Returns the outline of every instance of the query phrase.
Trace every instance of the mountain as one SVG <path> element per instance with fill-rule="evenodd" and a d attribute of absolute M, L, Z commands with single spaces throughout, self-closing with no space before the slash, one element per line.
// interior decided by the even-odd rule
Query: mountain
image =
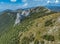
<path fill-rule="evenodd" d="M 60 6 L 46 6 L 47 8 L 51 10 L 51 11 L 60 12 Z"/>
<path fill-rule="evenodd" d="M 2 14 L 0 16 L 0 44 L 41 44 L 39 43 L 44 44 L 50 44 L 48 43 L 53 44 L 58 44 L 60 40 L 60 29 L 59 31 L 60 27 L 60 24 L 59 26 L 60 22 L 60 13 L 58 12 L 54 12 L 44 7 L 37 7 L 35 8 L 27 9 L 23 10 L 19 9 L 14 11 L 15 12 L 9 12 L 11 11 L 8 12 L 4 11 L 6 12 L 2 12 Z"/>
<path fill-rule="evenodd" d="M 60 4 L 58 3 L 50 3 L 45 6 L 45 7 L 51 10 L 51 11 L 60 12 Z"/>

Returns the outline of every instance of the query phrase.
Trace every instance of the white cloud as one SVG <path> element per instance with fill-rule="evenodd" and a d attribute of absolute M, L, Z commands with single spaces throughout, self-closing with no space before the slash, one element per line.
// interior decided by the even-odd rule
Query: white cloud
<path fill-rule="evenodd" d="M 22 6 L 25 7 L 29 4 L 27 3 L 26 3 Z"/>
<path fill-rule="evenodd" d="M 9 0 L 12 2 L 16 2 L 18 0 Z"/>
<path fill-rule="evenodd" d="M 26 2 L 28 0 L 22 0 L 22 2 Z"/>
<path fill-rule="evenodd" d="M 50 1 L 48 0 L 47 3 L 50 3 Z"/>
<path fill-rule="evenodd" d="M 55 3 L 58 3 L 60 1 L 56 0 Z"/>

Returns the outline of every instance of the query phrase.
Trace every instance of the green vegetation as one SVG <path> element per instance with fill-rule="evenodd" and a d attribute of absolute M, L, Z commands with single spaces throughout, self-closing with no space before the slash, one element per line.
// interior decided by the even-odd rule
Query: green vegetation
<path fill-rule="evenodd" d="M 37 40 L 35 40 L 34 44 L 39 44 L 39 41 Z"/>
<path fill-rule="evenodd" d="M 44 44 L 44 41 L 41 41 L 41 44 Z"/>
<path fill-rule="evenodd" d="M 24 37 L 21 42 L 21 44 L 29 44 L 29 40 L 28 37 Z"/>
<path fill-rule="evenodd" d="M 34 41 L 35 38 L 33 34 L 31 35 L 30 36 L 30 40 L 29 38 L 30 42 Z"/>
<path fill-rule="evenodd" d="M 52 20 L 49 20 L 45 22 L 45 26 L 53 26 L 53 24 Z"/>
<path fill-rule="evenodd" d="M 50 41 L 54 41 L 55 40 L 54 36 L 50 35 L 45 35 L 44 34 L 43 39 Z"/>

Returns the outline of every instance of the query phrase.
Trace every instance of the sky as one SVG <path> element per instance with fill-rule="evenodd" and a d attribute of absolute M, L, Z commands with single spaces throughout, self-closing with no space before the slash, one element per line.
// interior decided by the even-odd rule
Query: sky
<path fill-rule="evenodd" d="M 0 0 L 0 11 L 7 10 L 5 9 L 10 9 L 14 10 L 20 8 L 26 8 L 39 6 L 44 6 L 48 4 L 53 3 L 57 5 L 58 3 L 60 6 L 60 0 Z"/>

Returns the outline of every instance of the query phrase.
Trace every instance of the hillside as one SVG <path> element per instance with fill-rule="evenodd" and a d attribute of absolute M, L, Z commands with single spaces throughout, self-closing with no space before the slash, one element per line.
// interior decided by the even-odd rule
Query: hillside
<path fill-rule="evenodd" d="M 1 33 L 7 30 L 8 28 L 9 30 L 9 26 L 10 28 L 12 24 L 13 26 L 16 15 L 13 14 L 15 13 L 4 12 L 4 14 L 3 12 L 1 16 L 0 14 L 0 36 L 1 34 Z M 11 14 L 11 15 L 10 16 L 10 14 Z"/>
<path fill-rule="evenodd" d="M 15 27 L 13 26 L 14 25 L 14 22 L 16 18 L 16 15 L 15 15 L 16 13 L 15 14 L 12 13 L 12 14 L 10 13 L 10 15 L 7 15 L 7 13 L 6 14 L 5 13 L 3 15 L 0 16 L 0 23 L 1 24 L 0 27 L 1 27 L 0 30 L 2 30 L 2 32 L 0 32 L 1 34 L 0 34 L 0 44 L 40 44 L 41 43 L 41 44 L 58 44 L 60 42 L 60 30 L 59 29 L 60 29 L 60 25 L 59 24 L 60 24 L 60 13 L 51 11 L 43 7 L 36 7 L 36 8 L 29 9 L 30 12 L 30 15 L 24 18 L 24 19 L 21 21 L 21 23 L 19 23 L 19 25 L 17 25 Z M 1 28 L 3 28 L 1 29 Z M 19 11 L 20 11 L 20 10 Z M 3 23 L 4 23 L 4 24 Z M 6 25 L 7 24 L 7 25 Z M 6 27 L 5 27 L 6 26 Z M 2 29 L 3 29 L 3 30 Z"/>

